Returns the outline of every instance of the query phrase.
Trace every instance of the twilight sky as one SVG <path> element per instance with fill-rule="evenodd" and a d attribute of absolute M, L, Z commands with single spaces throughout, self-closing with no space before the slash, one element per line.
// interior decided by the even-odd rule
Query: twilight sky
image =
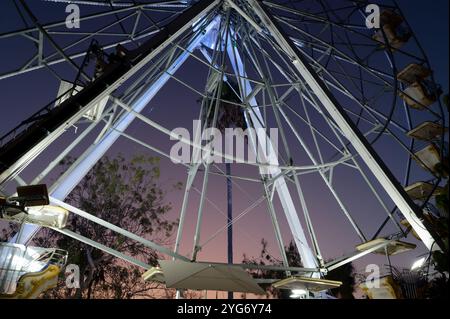
<path fill-rule="evenodd" d="M 448 92 L 449 23 L 448 10 L 449 2 L 445 0 L 422 1 L 418 0 L 399 0 L 398 2 L 428 57 L 432 66 L 438 83 L 442 85 L 444 92 Z M 0 135 L 8 131 L 28 116 L 50 101 L 56 95 L 57 81 L 47 72 L 42 70 L 0 81 Z M 305 182 L 310 186 L 305 191 L 305 196 L 312 202 L 311 209 L 313 216 L 318 225 L 317 233 L 325 255 L 330 258 L 350 252 L 357 238 L 350 234 L 349 224 L 336 214 L 329 212 L 332 200 L 327 196 L 323 195 L 315 180 L 306 178 Z M 186 126 L 186 120 L 198 115 L 198 104 L 184 101 L 196 99 L 193 94 L 172 82 L 163 89 L 142 113 L 171 127 Z M 279 255 L 265 204 L 263 202 L 258 208 L 241 219 L 235 226 L 235 262 L 240 262 L 244 253 L 257 257 L 260 247 L 259 243 L 262 238 L 269 240 L 269 250 L 275 256 Z M 212 176 L 207 198 L 215 204 L 207 203 L 202 230 L 202 242 L 212 235 L 225 224 L 226 216 L 225 179 Z M 386 215 L 373 216 L 371 209 L 373 199 L 366 195 L 367 190 L 358 187 L 350 181 L 346 181 L 347 172 L 343 170 L 338 173 L 336 178 L 340 180 L 343 198 L 347 200 L 351 209 L 359 212 L 356 216 L 366 223 L 371 237 L 374 228 L 368 225 L 380 223 Z M 27 47 L 20 42 L 0 39 L 1 46 L 0 59 L 0 73 L 24 61 L 27 54 Z M 234 212 L 236 216 L 260 196 L 262 190 L 249 182 L 238 182 L 239 186 L 234 188 Z M 205 246 L 198 257 L 202 260 L 226 261 L 226 237 L 223 233 Z M 0 5 L 0 34 L 21 27 L 20 18 L 16 15 L 10 1 L 2 1 Z M 191 251 L 196 215 L 194 208 L 200 198 L 194 189 L 193 194 L 193 206 L 189 208 L 181 252 L 187 254 Z M 154 145 L 164 148 L 170 143 L 167 138 L 147 129 L 140 123 L 133 123 L 126 132 L 144 139 L 151 140 Z M 161 168 L 163 181 L 168 185 L 177 181 L 185 182 L 186 170 L 180 166 L 176 167 L 164 160 Z M 108 154 L 113 155 L 118 152 L 129 154 L 147 152 L 144 148 L 121 138 Z M 418 250 L 404 255 L 392 258 L 392 263 L 404 267 L 409 267 L 417 256 L 425 252 L 422 245 L 410 238 L 409 240 L 418 244 Z M 193 81 L 199 88 L 206 78 L 196 74 L 196 64 L 192 62 L 180 70 L 180 78 L 195 77 Z M 54 21 L 53 15 L 61 18 L 63 6 L 48 4 L 53 7 L 47 11 L 38 11 L 34 13 L 45 21 Z M 182 192 L 171 192 L 167 198 L 173 203 L 172 217 L 176 218 L 181 207 Z M 356 263 L 357 270 L 363 270 L 367 263 L 376 263 L 380 266 L 387 262 L 383 257 L 370 256 Z M 29 182 L 41 167 L 45 167 L 45 155 L 43 160 L 31 166 L 24 174 L 24 179 Z M 290 240 L 289 229 L 279 209 L 280 222 L 285 242 Z M 248 168 L 236 164 L 232 173 L 241 174 L 247 173 Z M 404 162 L 392 162 L 393 169 L 401 170 Z M 380 152 L 388 154 L 390 150 L 388 144 L 382 144 Z M 201 178 L 194 183 L 196 189 L 201 189 Z M 77 149 L 75 153 L 80 153 L 81 149 Z M 57 69 L 64 73 L 64 68 Z"/>

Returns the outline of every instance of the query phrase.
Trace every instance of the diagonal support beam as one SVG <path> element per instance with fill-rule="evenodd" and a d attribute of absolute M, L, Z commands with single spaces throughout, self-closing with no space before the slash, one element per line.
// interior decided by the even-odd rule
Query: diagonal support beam
<path fill-rule="evenodd" d="M 181 54 L 168 68 L 167 70 L 132 106 L 133 112 L 128 112 L 123 115 L 103 137 L 97 144 L 93 145 L 77 160 L 76 165 L 64 174 L 55 184 L 51 190 L 51 196 L 62 201 L 70 193 L 95 164 L 108 150 L 115 142 L 132 122 L 135 118 L 153 98 L 156 94 L 167 82 L 171 77 L 183 64 L 188 59 L 190 52 L 194 51 L 204 38 L 207 33 L 203 35 L 197 36 L 189 45 L 186 51 Z M 20 243 L 27 243 L 39 229 L 37 225 L 25 224 L 23 230 L 22 236 L 20 238 Z M 182 29 L 185 30 L 192 26 L 193 22 L 211 9 L 207 9 L 188 22 Z M 213 28 L 212 22 L 206 28 L 207 32 Z M 156 49 L 154 52 L 160 50 Z"/>
<path fill-rule="evenodd" d="M 8 181 L 23 170 L 26 166 L 54 141 L 68 128 L 78 121 L 85 113 L 92 109 L 95 105 L 113 92 L 140 70 L 158 54 L 171 45 L 176 39 L 217 6 L 220 0 L 204 0 L 194 5 L 183 13 L 174 21 L 165 27 L 156 35 L 137 49 L 128 53 L 123 60 L 111 64 L 109 69 L 102 75 L 80 92 L 63 103 L 55 110 L 49 113 L 41 120 L 37 121 L 29 128 L 0 148 L 0 185 Z"/>
<path fill-rule="evenodd" d="M 304 266 L 308 268 L 318 268 L 318 262 L 316 257 L 309 246 L 291 196 L 284 177 L 281 170 L 278 166 L 279 164 L 277 156 L 277 152 L 271 142 L 265 143 L 268 138 L 265 134 L 263 117 L 258 107 L 257 98 L 253 97 L 248 100 L 251 110 L 248 114 L 247 121 L 250 120 L 256 131 L 257 136 L 250 135 L 250 140 L 252 143 L 255 153 L 258 154 L 258 148 L 266 149 L 267 155 L 262 152 L 263 158 L 262 162 L 266 161 L 276 166 L 269 167 L 266 169 L 260 169 L 261 176 L 268 175 L 272 177 L 280 176 L 274 182 L 274 190 L 276 190 L 300 255 Z M 230 43 L 227 47 L 228 53 L 233 69 L 239 80 L 245 97 L 252 94 L 253 90 L 250 81 L 247 80 L 247 76 L 241 56 Z M 312 275 L 317 276 L 318 272 Z M 257 143 L 260 143 L 259 148 Z"/>
<path fill-rule="evenodd" d="M 77 240 L 95 248 L 105 252 L 111 255 L 142 268 L 146 269 L 146 270 L 151 268 L 151 266 L 143 262 L 120 252 L 90 239 L 72 231 L 65 229 L 51 228 L 54 230 L 67 236 Z"/>
<path fill-rule="evenodd" d="M 440 238 L 433 229 L 426 221 L 422 221 L 423 213 L 414 203 L 409 197 L 395 177 L 370 144 L 352 121 L 343 108 L 314 70 L 303 55 L 281 29 L 268 11 L 257 0 L 247 0 L 258 17 L 259 17 L 269 33 L 283 50 L 290 58 L 294 67 L 309 86 L 330 115 L 358 153 L 395 204 L 417 233 L 425 245 L 430 250 L 443 250 L 445 246 Z"/>
<path fill-rule="evenodd" d="M 167 248 L 157 244 L 147 239 L 140 237 L 135 234 L 121 228 L 102 219 L 88 213 L 84 211 L 62 201 L 52 197 L 49 198 L 51 203 L 64 208 L 75 214 L 88 220 L 111 230 L 128 238 L 138 242 L 148 247 L 175 258 L 180 260 L 191 261 L 187 257 L 180 255 Z"/>

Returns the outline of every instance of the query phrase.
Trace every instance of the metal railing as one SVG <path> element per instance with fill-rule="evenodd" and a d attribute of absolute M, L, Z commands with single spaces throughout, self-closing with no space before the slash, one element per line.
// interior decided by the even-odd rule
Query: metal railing
<path fill-rule="evenodd" d="M 18 282 L 22 276 L 28 273 L 38 272 L 44 270 L 49 265 L 55 265 L 61 268 L 66 264 L 67 258 L 67 252 L 60 249 L 51 248 L 29 247 L 20 244 L 6 243 L 0 243 L 0 293 L 5 294 L 11 294 L 15 292 Z"/>

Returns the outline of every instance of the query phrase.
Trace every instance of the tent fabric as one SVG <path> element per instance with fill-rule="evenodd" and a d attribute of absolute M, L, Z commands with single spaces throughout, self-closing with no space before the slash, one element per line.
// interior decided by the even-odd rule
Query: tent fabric
<path fill-rule="evenodd" d="M 165 260 L 159 260 L 160 267 L 163 271 L 167 288 L 202 290 L 212 290 L 242 292 L 260 294 L 265 294 L 265 292 L 247 272 L 241 267 L 229 265 L 208 263 L 201 263 Z"/>

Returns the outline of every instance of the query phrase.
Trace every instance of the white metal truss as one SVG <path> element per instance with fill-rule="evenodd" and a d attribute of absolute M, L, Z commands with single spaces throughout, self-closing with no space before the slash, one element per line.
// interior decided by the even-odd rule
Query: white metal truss
<path fill-rule="evenodd" d="M 430 226 L 423 222 L 422 209 L 409 198 L 404 189 L 410 178 L 414 142 L 407 142 L 401 135 L 412 129 L 410 109 L 403 103 L 404 117 L 393 116 L 394 112 L 374 106 L 385 103 L 386 88 L 395 97 L 400 89 L 396 79 L 397 68 L 394 54 L 388 50 L 383 56 L 390 70 L 369 64 L 369 58 L 377 54 L 378 43 L 374 43 L 367 31 L 355 23 L 341 23 L 330 14 L 332 5 L 327 1 L 318 1 L 316 5 L 324 7 L 321 14 L 300 9 L 295 3 L 290 5 L 269 1 L 244 0 L 208 1 L 111 2 L 111 10 L 82 17 L 81 22 L 119 15 L 114 23 L 108 23 L 63 47 L 54 42 L 54 53 L 44 56 L 44 39 L 59 35 L 69 36 L 77 31 L 59 31 L 64 21 L 33 26 L 22 30 L 0 34 L 0 41 L 19 36 L 37 44 L 36 54 L 21 67 L 1 73 L 0 80 L 61 64 L 70 64 L 86 55 L 86 50 L 75 50 L 96 37 L 108 37 L 112 40 L 100 45 L 106 50 L 120 45 L 135 45 L 140 51 L 144 40 L 156 38 L 161 42 L 121 76 L 41 141 L 32 147 L 18 160 L 0 174 L 0 186 L 5 188 L 16 182 L 23 185 L 20 174 L 33 161 L 72 127 L 82 123 L 84 115 L 100 101 L 108 97 L 108 104 L 97 122 L 88 122 L 86 128 L 32 180 L 32 184 L 44 181 L 50 172 L 98 126 L 105 125 L 94 141 L 50 188 L 52 202 L 78 215 L 126 236 L 175 259 L 196 261 L 199 251 L 222 231 L 265 202 L 273 228 L 283 265 L 258 268 L 299 273 L 317 278 L 329 271 L 386 246 L 389 242 L 406 236 L 395 215 L 396 210 L 403 215 L 429 250 L 441 249 L 442 244 Z M 167 152 L 133 136 L 125 130 L 136 121 L 191 146 L 194 151 L 191 163 L 179 163 L 188 169 L 176 240 L 173 251 L 122 229 L 68 204 L 63 201 L 121 136 L 166 158 L 170 157 Z M 240 107 L 244 113 L 247 126 L 257 130 L 248 137 L 258 163 L 247 164 L 259 170 L 259 177 L 232 176 L 233 184 L 242 181 L 262 184 L 263 195 L 209 239 L 201 241 L 201 228 L 208 196 L 208 178 L 213 175 L 228 177 L 216 164 L 196 161 L 206 149 L 196 135 L 190 141 L 174 135 L 163 123 L 159 123 L 143 113 L 144 109 L 170 80 L 179 83 L 202 99 L 200 118 L 205 109 L 213 113 L 212 127 L 216 124 L 219 109 L 221 86 L 234 80 L 239 87 Z M 308 200 L 304 178 L 308 175 L 318 175 L 341 213 L 361 242 L 370 240 L 338 191 L 334 175 L 342 167 L 350 168 L 363 179 L 368 191 L 380 205 L 380 210 L 393 225 L 395 233 L 387 235 L 389 240 L 363 252 L 353 252 L 326 262 L 320 247 L 321 236 L 314 224 L 314 213 Z M 179 254 L 187 210 L 195 179 L 203 174 L 191 257 Z M 392 140 L 404 150 L 408 157 L 403 185 L 377 152 L 375 142 L 383 138 Z M 290 266 L 284 250 L 284 234 L 280 227 L 275 192 L 302 261 L 303 268 Z M 187 60 L 194 60 L 209 70 L 204 92 L 176 74 Z M 55 230 L 144 268 L 150 267 L 137 260 L 66 229 Z M 258 144 L 267 140 L 266 129 L 272 126 L 279 128 L 282 149 L 277 152 L 270 143 L 264 145 L 267 154 L 257 153 Z M 24 224 L 19 237 L 11 240 L 26 244 L 40 227 Z M 199 9 L 174 30 L 164 28 L 192 8 Z M 348 34 L 358 37 L 369 49 L 357 55 Z M 75 3 L 82 5 L 103 7 L 103 2 L 48 0 L 55 3 Z M 119 26 L 128 19 L 133 19 L 133 28 L 118 33 L 109 28 Z M 427 113 L 445 125 L 445 116 L 430 108 Z M 233 161 L 242 160 L 223 152 L 214 154 Z M 157 13 L 166 15 L 156 23 L 151 15 Z M 151 26 L 138 27 L 145 19 Z M 414 56 L 399 49 L 399 53 L 409 57 Z M 253 265 L 237 265 L 251 270 Z M 293 156 L 299 148 L 302 156 Z M 300 164 L 293 160 L 303 156 Z M 351 4 L 361 11 L 362 5 Z M 333 40 L 324 40 L 329 33 Z M 393 97 L 393 105 L 400 103 Z"/>

